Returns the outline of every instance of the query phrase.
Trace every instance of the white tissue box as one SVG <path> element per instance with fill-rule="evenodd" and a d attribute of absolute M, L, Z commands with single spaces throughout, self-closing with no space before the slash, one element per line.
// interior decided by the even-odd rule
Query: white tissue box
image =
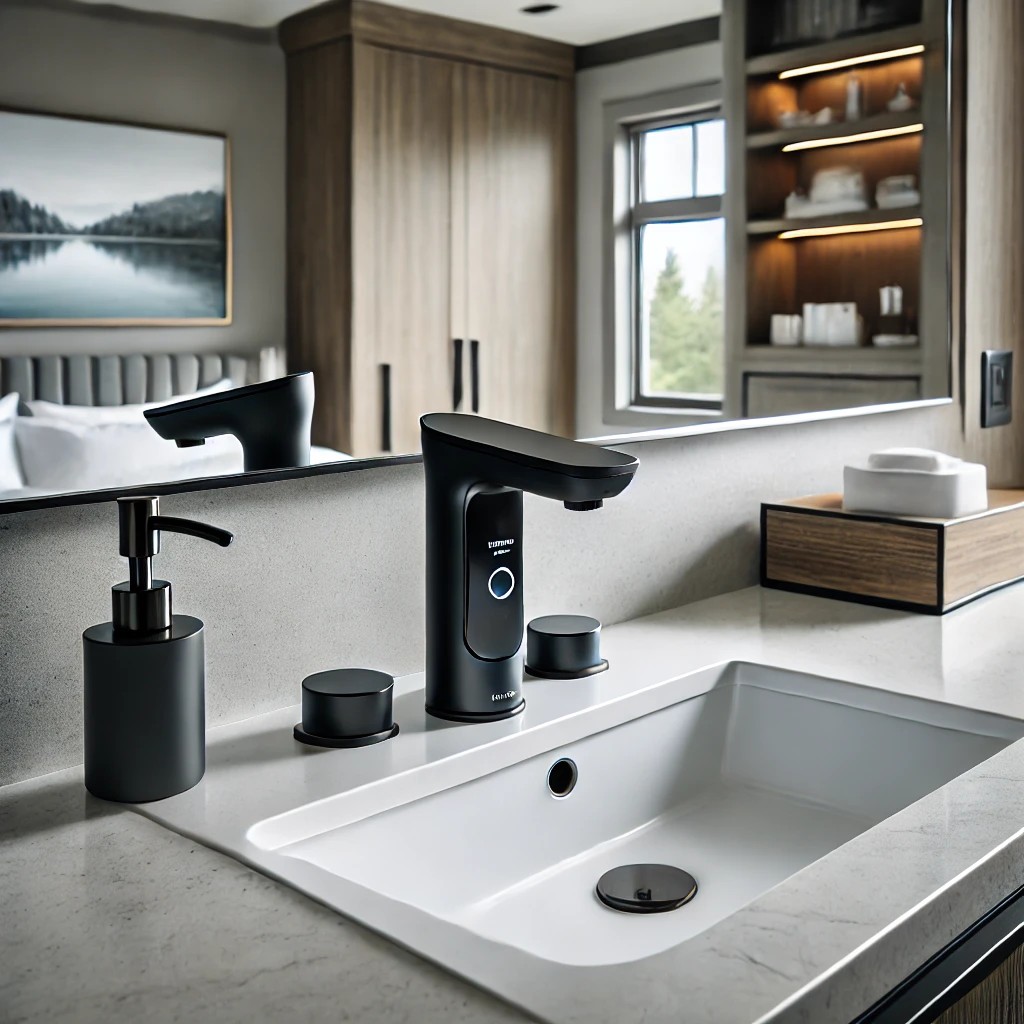
<path fill-rule="evenodd" d="M 873 453 L 863 465 L 846 466 L 844 470 L 843 508 L 848 511 L 872 512 L 940 519 L 953 519 L 985 511 L 988 507 L 987 476 L 985 465 L 964 462 L 957 458 L 924 449 L 900 448 Z"/>

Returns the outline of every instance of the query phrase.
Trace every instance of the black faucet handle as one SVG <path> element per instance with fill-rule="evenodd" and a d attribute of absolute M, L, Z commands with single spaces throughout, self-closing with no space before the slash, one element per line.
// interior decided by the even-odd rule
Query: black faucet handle
<path fill-rule="evenodd" d="M 150 528 L 155 531 L 169 531 L 194 537 L 208 541 L 223 547 L 230 546 L 234 539 L 234 535 L 229 531 L 213 526 L 199 522 L 176 517 L 157 515 L 150 519 Z"/>

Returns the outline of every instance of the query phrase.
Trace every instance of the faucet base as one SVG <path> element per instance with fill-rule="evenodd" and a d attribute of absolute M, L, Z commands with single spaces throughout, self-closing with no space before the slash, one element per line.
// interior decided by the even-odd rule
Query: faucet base
<path fill-rule="evenodd" d="M 451 711 L 426 705 L 426 712 L 431 716 L 448 721 L 470 723 L 484 723 L 498 721 L 513 717 L 521 713 L 525 708 L 525 698 L 514 707 L 500 711 L 485 713 L 467 713 Z"/>

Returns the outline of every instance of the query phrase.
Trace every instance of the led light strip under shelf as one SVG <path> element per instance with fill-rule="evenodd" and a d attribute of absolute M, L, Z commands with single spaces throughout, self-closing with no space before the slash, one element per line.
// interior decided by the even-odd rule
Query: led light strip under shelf
<path fill-rule="evenodd" d="M 861 142 L 917 133 L 923 131 L 923 122 L 914 124 L 875 130 L 834 137 L 807 140 L 788 144 L 782 147 L 782 152 L 789 152 Z"/>
<path fill-rule="evenodd" d="M 805 75 L 825 72 L 863 64 L 893 59 L 899 57 L 910 56 L 924 52 L 925 48 L 923 44 L 918 44 L 882 52 L 815 64 L 788 70 L 779 73 L 779 79 L 782 80 Z"/>
<path fill-rule="evenodd" d="M 921 216 L 904 219 L 873 223 L 839 225 L 793 229 L 784 231 L 778 234 L 778 239 L 795 239 L 813 237 L 912 228 L 921 227 L 923 223 Z"/>

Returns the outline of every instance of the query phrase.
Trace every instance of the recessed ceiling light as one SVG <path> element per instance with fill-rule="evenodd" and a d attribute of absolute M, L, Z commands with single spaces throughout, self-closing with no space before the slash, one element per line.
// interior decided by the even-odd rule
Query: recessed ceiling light
<path fill-rule="evenodd" d="M 537 3 L 521 8 L 521 13 L 533 15 L 539 15 L 548 13 L 558 9 L 560 5 L 551 3 Z"/>

